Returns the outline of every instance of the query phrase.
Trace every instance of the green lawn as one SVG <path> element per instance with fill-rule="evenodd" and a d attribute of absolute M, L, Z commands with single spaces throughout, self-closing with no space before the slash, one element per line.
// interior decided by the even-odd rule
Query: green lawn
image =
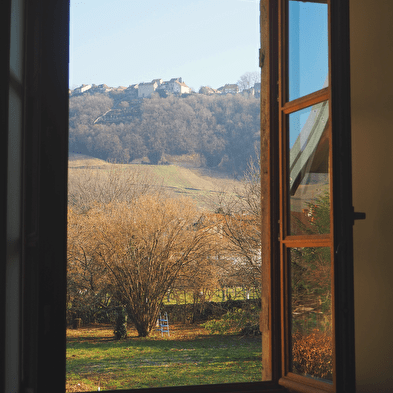
<path fill-rule="evenodd" d="M 113 329 L 109 326 L 97 326 L 67 331 L 67 391 L 96 391 L 99 385 L 101 390 L 206 384 L 261 381 L 261 337 L 244 337 L 228 335 L 207 335 L 205 330 L 198 326 L 176 324 L 171 327 L 171 337 L 154 332 L 150 338 L 138 338 L 135 330 L 129 329 L 129 339 L 118 341 L 113 340 Z"/>

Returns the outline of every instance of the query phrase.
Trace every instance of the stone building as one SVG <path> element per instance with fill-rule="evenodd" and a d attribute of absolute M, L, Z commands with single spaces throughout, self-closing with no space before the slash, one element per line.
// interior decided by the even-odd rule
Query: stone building
<path fill-rule="evenodd" d="M 222 94 L 236 94 L 239 92 L 239 88 L 237 84 L 225 84 L 225 85 L 219 88 L 218 91 Z"/>
<path fill-rule="evenodd" d="M 152 93 L 157 89 L 158 85 L 159 84 L 155 81 L 151 81 L 153 82 L 141 83 L 139 84 L 138 89 L 138 98 L 147 98 L 151 97 Z"/>

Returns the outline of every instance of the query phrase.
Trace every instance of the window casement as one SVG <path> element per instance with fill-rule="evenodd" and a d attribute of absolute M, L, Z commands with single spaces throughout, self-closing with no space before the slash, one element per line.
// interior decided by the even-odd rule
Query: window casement
<path fill-rule="evenodd" d="M 263 353 L 263 378 L 275 380 L 290 391 L 301 392 L 331 392 L 354 391 L 354 378 L 352 239 L 353 212 L 351 198 L 350 120 L 349 113 L 348 2 L 329 0 L 266 0 L 261 3 L 261 32 L 262 36 L 261 59 L 262 73 L 261 106 L 262 247 L 263 275 L 262 313 L 261 320 L 263 347 L 271 350 Z"/>
<path fill-rule="evenodd" d="M 281 46 L 279 53 L 278 103 L 279 131 L 278 141 L 279 165 L 279 237 L 282 334 L 282 385 L 290 387 L 292 382 L 305 383 L 325 391 L 334 391 L 333 358 L 334 346 L 333 309 L 334 283 L 333 222 L 331 150 L 330 101 L 328 39 L 328 3 L 324 2 L 287 0 L 279 3 L 279 30 L 278 35 Z"/>
<path fill-rule="evenodd" d="M 354 390 L 352 250 L 352 223 L 354 218 L 351 201 L 350 157 L 348 0 L 315 1 L 261 0 L 261 146 L 263 291 L 261 320 L 263 365 L 262 382 L 254 383 L 149 389 L 144 391 L 191 392 L 282 392 L 286 391 L 309 392 L 329 391 L 349 392 Z M 24 3 L 25 11 L 18 30 L 24 37 L 22 62 L 24 66 L 23 87 L 20 91 L 23 98 L 23 128 L 19 145 L 6 148 L 11 130 L 1 135 L 4 166 L 0 170 L 3 186 L 13 170 L 20 168 L 21 192 L 20 218 L 12 212 L 6 212 L 9 223 L 18 220 L 21 227 L 21 242 L 20 277 L 15 278 L 20 284 L 20 297 L 13 303 L 3 296 L 0 311 L 2 317 L 0 349 L 6 348 L 7 334 L 13 328 L 20 339 L 15 366 L 19 390 L 29 392 L 62 392 L 65 387 L 66 214 L 67 201 L 68 61 L 69 2 L 65 0 L 5 0 L 5 8 L 8 12 L 8 22 L 1 25 L 7 30 L 1 39 L 5 49 L 10 43 L 10 4 Z M 291 296 L 291 258 L 296 262 L 313 254 L 316 249 L 322 262 L 328 260 L 331 268 L 329 272 L 332 316 L 331 323 L 334 366 L 331 383 L 300 375 L 290 356 L 293 352 L 291 335 L 295 323 L 292 317 L 294 308 Z M 288 9 L 291 2 L 320 4 L 327 8 L 329 47 L 329 85 L 296 98 L 288 97 L 288 22 Z M 298 210 L 291 209 L 290 201 L 313 180 L 328 179 L 329 203 L 331 207 L 328 222 L 329 231 L 323 225 L 320 233 L 309 233 L 315 226 L 315 214 L 309 210 L 315 199 L 302 198 L 307 215 L 299 218 Z M 302 111 L 315 112 L 315 117 L 323 118 L 317 127 L 311 127 L 306 139 L 316 142 L 303 145 L 295 139 L 303 139 L 301 120 L 292 120 Z M 7 95 L 11 81 L 4 72 L 2 88 L 2 118 L 7 127 L 8 113 L 15 114 Z M 290 141 L 293 133 L 294 145 L 299 146 L 300 160 L 291 160 Z M 18 154 L 18 168 L 7 168 L 7 155 Z M 9 365 L 0 372 L 5 381 L 11 377 Z M 16 310 L 11 322 L 5 319 L 13 306 Z M 6 211 L 7 196 L 3 191 L 2 211 Z M 3 290 L 9 284 L 4 273 L 2 277 Z M 313 173 L 319 174 L 307 182 L 307 176 Z M 10 267 L 8 258 L 2 273 Z M 5 350 L 2 365 L 7 363 Z M 316 314 L 322 310 L 312 306 Z"/>

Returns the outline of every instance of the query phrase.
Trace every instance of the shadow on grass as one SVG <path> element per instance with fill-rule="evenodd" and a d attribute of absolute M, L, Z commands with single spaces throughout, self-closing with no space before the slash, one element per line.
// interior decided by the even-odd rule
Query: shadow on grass
<path fill-rule="evenodd" d="M 226 335 L 207 335 L 197 326 L 192 327 L 188 326 L 173 331 L 173 335 L 169 337 L 163 337 L 159 334 L 153 334 L 152 337 L 144 338 L 137 337 L 136 333 L 123 340 L 115 340 L 107 335 L 113 334 L 110 329 L 87 329 L 76 332 L 72 332 L 68 338 L 67 355 L 67 391 L 77 391 L 72 389 L 79 383 L 79 389 L 83 386 L 92 386 L 91 390 L 97 390 L 97 386 L 107 389 L 124 389 L 153 387 L 261 381 L 261 337 L 245 337 Z"/>

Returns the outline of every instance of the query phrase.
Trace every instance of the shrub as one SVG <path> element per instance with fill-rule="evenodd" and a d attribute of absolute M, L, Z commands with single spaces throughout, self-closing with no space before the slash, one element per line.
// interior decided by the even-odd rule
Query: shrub
<path fill-rule="evenodd" d="M 297 373 L 323 379 L 332 380 L 333 367 L 332 346 L 332 336 L 316 329 L 307 335 L 303 335 L 299 332 L 294 334 L 292 338 L 292 347 L 293 369 Z"/>
<path fill-rule="evenodd" d="M 247 310 L 243 309 L 235 308 L 231 311 L 229 311 L 225 314 L 224 314 L 220 320 L 211 320 L 201 325 L 208 330 L 211 335 L 216 333 L 221 334 L 239 334 L 246 335 L 253 334 L 251 335 L 260 334 L 259 329 L 258 323 L 259 311 L 256 307 L 251 307 L 253 308 Z"/>
<path fill-rule="evenodd" d="M 254 336 L 261 335 L 261 332 L 259 327 L 259 323 L 255 324 L 251 324 L 250 322 L 247 322 L 240 332 L 240 335 L 245 336 Z"/>
<path fill-rule="evenodd" d="M 119 339 L 126 338 L 127 336 L 127 314 L 124 308 L 122 307 L 118 307 L 117 310 L 117 315 L 116 324 L 114 332 L 115 338 L 119 340 Z"/>

